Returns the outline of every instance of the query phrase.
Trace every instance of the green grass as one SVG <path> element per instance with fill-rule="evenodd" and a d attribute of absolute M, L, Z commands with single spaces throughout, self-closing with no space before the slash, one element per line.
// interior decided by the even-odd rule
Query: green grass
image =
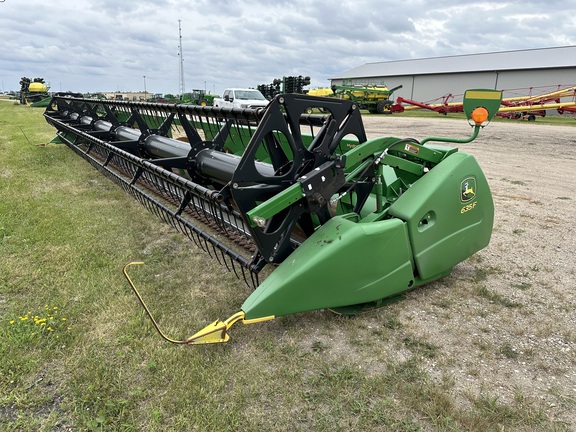
<path fill-rule="evenodd" d="M 43 121 L 42 110 L 2 102 L 0 110 L 0 430 L 212 431 L 315 430 L 427 431 L 553 430 L 556 424 L 536 400 L 520 395 L 511 402 L 500 401 L 488 388 L 464 394 L 455 391 L 455 383 L 449 371 L 432 377 L 427 366 L 429 361 L 445 361 L 442 347 L 429 342 L 425 335 L 416 334 L 399 314 L 401 303 L 355 318 L 340 317 L 321 310 L 257 325 L 233 327 L 231 343 L 221 345 L 185 347 L 168 344 L 157 335 L 130 290 L 120 270 L 127 260 L 144 260 L 146 265 L 133 268 L 131 275 L 165 332 L 176 338 L 187 337 L 218 317 L 225 318 L 238 309 L 250 290 L 178 234 L 160 222 L 63 145 L 47 144 L 55 132 Z M 483 299 L 514 308 L 488 289 L 479 288 L 477 295 Z M 504 345 L 500 355 L 513 358 L 514 352 Z M 477 282 L 487 275 L 477 274 Z"/>

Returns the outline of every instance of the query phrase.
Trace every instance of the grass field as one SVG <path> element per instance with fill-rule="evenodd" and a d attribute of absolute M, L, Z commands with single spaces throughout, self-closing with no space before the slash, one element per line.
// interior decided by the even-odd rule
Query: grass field
<path fill-rule="evenodd" d="M 157 335 L 120 272 L 124 263 L 133 259 L 146 262 L 132 271 L 132 276 L 167 335 L 185 338 L 217 318 L 225 318 L 238 309 L 250 289 L 195 248 L 184 237 L 160 222 L 65 146 L 48 143 L 55 133 L 43 120 L 42 111 L 3 101 L 0 105 L 0 430 L 7 431 L 105 430 L 110 431 L 235 431 L 292 430 L 439 431 L 566 430 L 546 415 L 545 407 L 521 397 L 511 402 L 500 401 L 488 387 L 477 393 L 463 394 L 454 391 L 454 380 L 448 375 L 432 376 L 425 366 L 443 350 L 407 328 L 397 315 L 402 302 L 361 317 L 347 318 L 320 311 L 292 316 L 253 326 L 235 326 L 230 344 L 190 347 L 171 345 Z"/>

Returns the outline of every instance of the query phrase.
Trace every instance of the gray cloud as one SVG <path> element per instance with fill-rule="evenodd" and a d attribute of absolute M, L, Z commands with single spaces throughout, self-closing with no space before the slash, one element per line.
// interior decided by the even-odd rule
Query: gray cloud
<path fill-rule="evenodd" d="M 179 87 L 178 20 L 181 20 L 186 89 L 203 88 L 219 94 L 226 86 L 254 86 L 287 75 L 310 75 L 313 87 L 326 86 L 330 77 L 367 62 L 385 61 L 576 44 L 576 7 L 564 1 L 491 1 L 407 0 L 400 2 L 386 2 L 375 0 L 310 1 L 298 0 L 269 2 L 262 0 L 205 0 L 190 2 L 171 0 L 120 0 L 74 1 L 7 0 L 0 4 L 0 76 L 5 90 L 17 89 L 21 76 L 44 77 L 54 90 L 91 91 L 138 91 L 143 89 L 145 75 L 148 92 L 177 93 Z"/>

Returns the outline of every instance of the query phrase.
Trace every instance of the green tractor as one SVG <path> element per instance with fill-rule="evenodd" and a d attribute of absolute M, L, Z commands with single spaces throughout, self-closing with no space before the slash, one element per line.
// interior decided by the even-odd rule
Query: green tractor
<path fill-rule="evenodd" d="M 218 95 L 214 95 L 207 93 L 203 90 L 199 89 L 193 89 L 191 92 L 182 94 L 181 103 L 189 104 L 193 105 L 202 106 L 212 106 L 214 98 L 220 97 Z"/>

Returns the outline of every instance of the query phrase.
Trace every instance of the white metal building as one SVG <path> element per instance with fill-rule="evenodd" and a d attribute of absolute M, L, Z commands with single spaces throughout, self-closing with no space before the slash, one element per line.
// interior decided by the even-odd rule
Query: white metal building
<path fill-rule="evenodd" d="M 472 88 L 484 88 L 504 90 L 505 96 L 530 94 L 535 95 L 554 90 L 553 86 L 562 88 L 576 85 L 576 46 L 565 46 L 548 48 L 510 51 L 406 60 L 368 63 L 352 69 L 330 79 L 332 85 L 351 84 L 374 85 L 386 85 L 389 89 L 400 85 L 404 86 L 393 94 L 393 100 L 400 96 L 405 98 L 422 102 L 431 101 L 449 94 L 454 95 L 453 102 L 460 101 L 465 90 Z"/>

